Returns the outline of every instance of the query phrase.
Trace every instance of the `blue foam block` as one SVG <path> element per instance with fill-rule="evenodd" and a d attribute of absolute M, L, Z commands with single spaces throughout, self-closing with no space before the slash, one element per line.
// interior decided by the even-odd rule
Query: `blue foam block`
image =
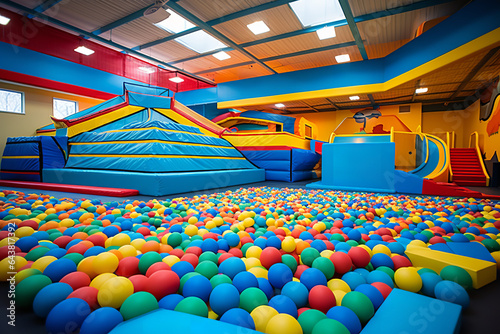
<path fill-rule="evenodd" d="M 482 244 L 475 242 L 463 243 L 451 242 L 446 243 L 450 249 L 456 254 L 473 258 L 492 262 L 496 263 L 495 259 L 491 255 L 487 249 Z"/>
<path fill-rule="evenodd" d="M 427 334 L 455 334 L 459 333 L 461 322 L 461 313 L 462 307 L 459 305 L 410 292 L 398 289 L 393 289 L 374 316 L 367 324 L 361 332 L 363 334 L 395 333 L 416 334 L 426 333 Z"/>
<path fill-rule="evenodd" d="M 437 243 L 433 245 L 431 245 L 427 248 L 429 248 L 433 250 L 440 251 L 448 253 L 456 253 L 451 249 L 450 248 L 447 244 L 441 243 Z"/>

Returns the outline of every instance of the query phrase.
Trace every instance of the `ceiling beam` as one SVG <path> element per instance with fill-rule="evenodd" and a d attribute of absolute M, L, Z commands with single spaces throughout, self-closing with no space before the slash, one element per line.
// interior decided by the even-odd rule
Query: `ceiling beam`
<path fill-rule="evenodd" d="M 63 0 L 45 0 L 45 1 L 38 5 L 37 7 L 33 8 L 33 10 L 39 13 L 42 13 L 49 9 L 57 4 Z M 33 15 L 27 15 L 28 18 L 32 18 L 35 16 Z"/>
<path fill-rule="evenodd" d="M 326 98 L 326 99 L 337 111 L 339 108 L 330 98 Z"/>
<path fill-rule="evenodd" d="M 227 37 L 191 13 L 175 2 L 168 2 L 166 5 L 183 17 L 212 35 L 223 43 L 230 47 L 238 51 L 252 60 L 273 74 L 277 74 L 278 73 L 262 62 L 256 57 L 252 54 L 247 51 L 243 48 L 239 47 L 237 44 Z"/>
<path fill-rule="evenodd" d="M 422 79 L 418 79 L 415 84 L 414 90 L 411 101 L 413 103 L 415 99 L 417 94 L 416 89 L 419 88 L 420 88 L 421 80 Z"/>
<path fill-rule="evenodd" d="M 92 32 L 92 34 L 97 35 L 99 35 L 123 25 L 135 20 L 141 17 L 143 17 L 144 11 L 149 8 L 152 4 L 148 6 L 147 6 L 136 11 L 128 15 L 108 24 Z"/>
<path fill-rule="evenodd" d="M 170 64 L 175 64 L 184 62 L 196 59 L 203 57 L 209 56 L 222 51 L 227 52 L 235 50 L 231 48 L 222 48 L 224 49 L 219 49 L 208 52 L 202 53 L 203 54 L 198 54 L 194 56 L 185 58 L 180 60 L 170 62 Z"/>
<path fill-rule="evenodd" d="M 367 94 L 368 97 L 372 105 L 375 105 L 376 103 L 374 99 L 372 94 Z"/>
<path fill-rule="evenodd" d="M 173 34 L 163 38 L 143 44 L 132 48 L 132 49 L 136 50 L 140 50 L 158 45 L 166 42 L 186 35 L 200 30 L 202 29 L 198 27 L 194 27 L 189 29 L 188 29 L 179 33 Z"/>
<path fill-rule="evenodd" d="M 254 61 L 246 61 L 248 62 L 239 63 L 226 66 L 217 68 L 204 70 L 205 71 L 196 72 L 195 75 L 199 75 L 213 72 L 221 70 L 224 70 L 238 67 L 242 66 L 251 65 L 255 63 Z"/>
<path fill-rule="evenodd" d="M 369 60 L 362 40 L 350 6 L 347 0 L 338 0 L 346 19 L 350 29 L 363 60 Z"/>

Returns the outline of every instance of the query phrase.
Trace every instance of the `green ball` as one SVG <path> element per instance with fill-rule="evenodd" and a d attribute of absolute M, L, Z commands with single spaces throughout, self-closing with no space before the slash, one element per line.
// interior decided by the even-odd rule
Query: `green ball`
<path fill-rule="evenodd" d="M 341 306 L 347 307 L 353 311 L 357 316 L 360 320 L 362 325 L 366 324 L 371 318 L 374 314 L 374 308 L 373 304 L 368 297 L 364 294 L 360 292 L 356 291 L 351 291 L 346 294 L 343 298 L 341 302 Z"/>
<path fill-rule="evenodd" d="M 313 261 L 312 266 L 312 267 L 320 270 L 324 274 L 328 281 L 330 279 L 334 276 L 335 270 L 335 268 L 333 263 L 330 259 L 323 257 L 320 256 Z"/>
<path fill-rule="evenodd" d="M 208 316 L 208 308 L 205 302 L 201 299 L 197 297 L 186 297 L 178 303 L 174 310 L 178 312 L 182 312 L 207 318 Z"/>
<path fill-rule="evenodd" d="M 27 277 L 24 279 L 16 286 L 15 297 L 16 306 L 20 308 L 20 309 L 32 307 L 33 301 L 39 291 L 46 286 L 50 285 L 52 282 L 50 278 L 44 275 L 40 274 Z"/>
<path fill-rule="evenodd" d="M 245 310 L 250 313 L 257 307 L 263 305 L 268 305 L 268 300 L 266 295 L 263 291 L 255 287 L 251 287 L 244 290 L 240 295 L 240 300 L 239 307 Z"/>
<path fill-rule="evenodd" d="M 130 319 L 154 310 L 158 308 L 158 303 L 155 297 L 149 292 L 141 291 L 142 292 L 137 292 L 129 296 L 123 303 L 120 308 L 120 312 L 125 320 L 129 320 Z"/>
<path fill-rule="evenodd" d="M 347 240 L 346 243 L 352 247 L 355 247 L 359 245 L 359 243 L 357 241 L 353 240 Z"/>
<path fill-rule="evenodd" d="M 174 248 L 181 245 L 182 241 L 183 241 L 181 233 L 175 232 L 171 234 L 170 234 L 167 239 L 167 244 L 173 247 Z"/>
<path fill-rule="evenodd" d="M 180 280 L 179 293 L 182 294 L 184 284 L 186 283 L 188 279 L 194 276 L 200 275 L 200 273 L 196 272 L 191 272 L 184 274 Z"/>
<path fill-rule="evenodd" d="M 499 251 L 500 249 L 500 244 L 498 244 L 495 240 L 489 239 L 484 239 L 481 243 L 485 246 L 490 253 L 495 251 Z"/>
<path fill-rule="evenodd" d="M 188 240 L 184 240 L 180 245 L 180 247 L 184 250 L 186 250 L 189 246 L 191 242 L 191 240 L 187 239 Z"/>
<path fill-rule="evenodd" d="M 336 320 L 332 319 L 323 319 L 318 322 L 314 327 L 312 331 L 312 334 L 350 334 L 349 330 L 340 322 Z"/>
<path fill-rule="evenodd" d="M 393 282 L 394 280 L 394 270 L 389 267 L 385 266 L 380 266 L 379 268 L 378 266 L 376 270 L 382 271 L 388 274 L 392 280 Z"/>
<path fill-rule="evenodd" d="M 195 267 L 195 272 L 197 272 L 209 279 L 209 280 L 214 276 L 218 274 L 218 267 L 214 262 L 210 261 L 205 261 L 201 262 Z"/>
<path fill-rule="evenodd" d="M 289 254 L 285 254 L 283 255 L 282 256 L 282 263 L 283 263 L 289 267 L 292 271 L 294 274 L 297 269 L 297 265 L 298 266 L 296 259 L 291 255 Z"/>
<path fill-rule="evenodd" d="M 326 315 L 320 311 L 315 309 L 310 309 L 300 313 L 302 314 L 298 317 L 298 321 L 301 326 L 303 330 L 303 334 L 312 334 L 313 329 L 316 324 L 320 321 L 324 319 L 328 319 Z"/>
<path fill-rule="evenodd" d="M 230 277 L 224 274 L 216 274 L 218 275 L 214 275 L 210 280 L 210 282 L 212 286 L 212 288 L 214 288 L 219 285 L 225 283 L 232 284 L 232 281 Z"/>
<path fill-rule="evenodd" d="M 249 248 L 252 246 L 254 246 L 253 243 L 249 243 L 251 242 L 244 244 L 241 248 L 241 250 L 244 256 L 246 256 L 246 252 L 248 249 Z"/>
<path fill-rule="evenodd" d="M 145 275 L 149 267 L 153 264 L 162 261 L 162 258 L 160 254 L 156 252 L 151 251 L 142 255 L 139 261 L 138 267 L 141 273 Z"/>
<path fill-rule="evenodd" d="M 472 279 L 470 275 L 466 270 L 462 268 L 457 266 L 450 265 L 443 268 L 439 274 L 442 279 L 452 281 L 457 283 L 467 290 L 472 288 L 472 283 L 473 285 Z"/>
<path fill-rule="evenodd" d="M 42 246 L 43 247 L 38 247 L 31 250 L 26 254 L 25 259 L 28 261 L 35 261 L 46 254 L 50 249 Z"/>
<path fill-rule="evenodd" d="M 330 240 L 331 241 L 332 241 L 336 240 L 341 242 L 345 242 L 345 241 L 344 237 L 340 234 L 339 233 L 335 233 L 331 235 Z"/>
<path fill-rule="evenodd" d="M 49 234 L 49 240 L 53 242 L 56 239 L 61 236 L 62 236 L 64 235 L 60 232 L 56 230 L 53 233 L 49 232 L 51 230 L 47 231 Z"/>
<path fill-rule="evenodd" d="M 432 273 L 438 275 L 435 271 L 429 268 L 422 268 L 417 271 L 419 275 L 422 275 L 424 273 Z"/>
<path fill-rule="evenodd" d="M 320 252 L 316 249 L 312 247 L 307 247 L 309 248 L 305 248 L 301 253 L 300 258 L 303 264 L 308 265 L 306 266 L 311 267 L 313 262 L 316 258 L 320 257 Z"/>
<path fill-rule="evenodd" d="M 71 253 L 64 255 L 62 258 L 70 259 L 71 260 L 77 265 L 84 259 L 84 256 L 82 254 L 76 253 Z"/>

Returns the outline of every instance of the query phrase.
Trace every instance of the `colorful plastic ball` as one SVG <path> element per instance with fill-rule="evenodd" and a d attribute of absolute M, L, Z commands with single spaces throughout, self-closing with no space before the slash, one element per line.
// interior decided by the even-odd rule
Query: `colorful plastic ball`
<path fill-rule="evenodd" d="M 366 324 L 374 314 L 375 310 L 373 304 L 367 296 L 360 292 L 355 291 L 351 291 L 344 296 L 341 303 L 341 306 L 345 306 L 355 312 L 363 326 L 365 324 Z"/>
<path fill-rule="evenodd" d="M 15 295 L 16 306 L 20 308 L 30 308 L 32 305 L 34 299 L 39 291 L 43 288 L 51 284 L 52 282 L 48 276 L 42 275 L 34 275 L 29 277 L 28 277 L 22 281 L 16 286 L 16 290 Z"/>
<path fill-rule="evenodd" d="M 292 281 L 285 284 L 281 290 L 281 294 L 287 296 L 293 300 L 297 308 L 303 307 L 307 305 L 309 296 L 309 291 L 305 285 L 300 282 Z"/>
<path fill-rule="evenodd" d="M 142 292 L 137 292 L 129 296 L 123 303 L 120 308 L 120 312 L 124 320 L 128 320 L 151 311 L 158 309 L 158 302 L 154 296 L 148 292 L 140 291 Z"/>
<path fill-rule="evenodd" d="M 297 308 L 296 306 L 292 299 L 284 295 L 277 295 L 273 297 L 270 300 L 268 305 L 272 307 L 278 311 L 280 313 L 285 313 L 290 315 L 297 319 L 298 315 Z"/>
<path fill-rule="evenodd" d="M 326 286 L 321 285 L 317 285 L 310 290 L 308 299 L 310 307 L 318 310 L 325 313 L 332 307 L 336 306 L 336 301 L 334 293 Z"/>
<path fill-rule="evenodd" d="M 95 287 L 85 286 L 87 287 L 83 287 L 79 288 L 71 293 L 68 297 L 69 298 L 79 298 L 86 301 L 89 306 L 92 310 L 99 308 L 98 300 L 97 299 L 98 291 Z"/>
<path fill-rule="evenodd" d="M 366 279 L 360 274 L 356 272 L 348 272 L 342 276 L 342 280 L 346 282 L 349 286 L 352 292 L 353 291 L 359 286 L 359 285 L 367 283 Z"/>
<path fill-rule="evenodd" d="M 220 319 L 220 321 L 232 324 L 238 326 L 255 330 L 255 324 L 253 319 L 249 312 L 239 308 L 232 308 L 225 312 Z"/>
<path fill-rule="evenodd" d="M 114 328 L 123 321 L 123 317 L 119 311 L 113 308 L 108 307 L 105 307 L 95 310 L 83 321 L 79 334 L 107 334 Z"/>
<path fill-rule="evenodd" d="M 384 283 L 380 282 L 372 282 L 374 283 L 370 283 L 370 284 L 378 289 L 382 294 L 384 298 L 385 300 L 390 293 L 391 293 L 393 288 L 390 286 Z"/>
<path fill-rule="evenodd" d="M 322 312 L 315 309 L 308 309 L 301 313 L 297 319 L 302 328 L 303 332 L 303 334 L 311 334 L 314 327 L 319 321 L 327 318 L 327 316 Z"/>
<path fill-rule="evenodd" d="M 437 283 L 434 290 L 434 294 L 437 299 L 461 305 L 464 309 L 468 307 L 470 302 L 469 296 L 466 290 L 459 284 L 455 282 L 443 280 L 443 281 Z"/>
<path fill-rule="evenodd" d="M 260 255 L 260 259 L 262 266 L 269 270 L 271 266 L 277 263 L 280 263 L 282 254 L 279 250 L 273 247 L 268 247 L 264 249 Z"/>
<path fill-rule="evenodd" d="M 210 283 L 211 282 L 213 288 L 214 288 L 218 285 L 225 283 L 232 284 L 232 280 L 226 275 L 222 274 L 218 274 L 214 276 L 210 279 Z"/>
<path fill-rule="evenodd" d="M 187 297 L 180 301 L 176 306 L 174 310 L 178 312 L 182 312 L 207 318 L 208 316 L 208 308 L 206 304 L 202 299 L 195 297 Z"/>
<path fill-rule="evenodd" d="M 16 274 L 15 273 L 14 277 L 16 284 L 17 284 L 26 278 L 30 276 L 42 274 L 38 269 L 34 269 L 28 268 L 20 271 Z"/>
<path fill-rule="evenodd" d="M 250 287 L 257 287 L 259 286 L 258 281 L 256 276 L 250 272 L 244 271 L 239 273 L 234 277 L 232 282 L 235 287 L 237 288 L 240 293 L 246 289 Z"/>
<path fill-rule="evenodd" d="M 389 255 L 388 255 L 384 253 L 375 253 L 371 258 L 370 264 L 371 263 L 372 264 L 374 268 L 376 268 L 380 266 L 385 266 L 394 269 L 394 263 Z"/>
<path fill-rule="evenodd" d="M 286 265 L 282 263 L 275 263 L 269 268 L 268 277 L 269 282 L 271 283 L 273 287 L 280 289 L 288 282 L 292 281 L 293 277 L 293 273 L 291 269 Z"/>
<path fill-rule="evenodd" d="M 363 268 L 367 266 L 370 262 L 371 259 L 370 254 L 366 250 L 361 247 L 353 247 L 348 251 L 348 255 L 351 259 L 353 264 L 357 267 L 359 268 Z"/>
<path fill-rule="evenodd" d="M 259 277 L 257 278 L 258 282 L 258 288 L 263 291 L 268 299 L 271 299 L 274 294 L 274 289 L 267 279 L 262 277 Z"/>
<path fill-rule="evenodd" d="M 327 280 L 324 274 L 319 269 L 313 268 L 309 268 L 305 270 L 304 271 L 300 277 L 300 282 L 303 283 L 310 291 L 314 286 L 319 285 L 327 285 Z"/>
<path fill-rule="evenodd" d="M 316 249 L 312 247 L 310 247 L 303 250 L 300 255 L 300 260 L 301 258 L 302 263 L 310 267 L 311 267 L 313 262 L 316 258 L 320 257 L 320 252 Z"/>
<path fill-rule="evenodd" d="M 402 267 L 395 271 L 394 279 L 397 286 L 401 289 L 412 292 L 419 292 L 422 287 L 422 280 L 415 267 Z"/>
<path fill-rule="evenodd" d="M 201 299 L 205 302 L 208 302 L 210 295 L 212 291 L 212 286 L 208 278 L 202 275 L 195 275 L 187 280 L 182 289 L 182 293 L 184 297 L 197 297 Z"/>
<path fill-rule="evenodd" d="M 392 259 L 394 266 L 394 270 L 396 270 L 403 267 L 411 267 L 412 265 L 411 261 L 406 257 L 401 255 L 395 255 L 390 258 Z"/>
<path fill-rule="evenodd" d="M 461 285 L 465 289 L 471 289 L 473 284 L 472 279 L 470 275 L 466 270 L 462 268 L 457 266 L 450 265 L 445 267 L 441 270 L 439 274 L 442 279 L 452 281 L 457 283 Z"/>
<path fill-rule="evenodd" d="M 162 260 L 162 258 L 160 254 L 156 252 L 147 252 L 140 257 L 138 266 L 139 270 L 142 274 L 146 274 L 147 271 L 150 266 L 155 263 L 163 261 Z"/>
<path fill-rule="evenodd" d="M 131 281 L 124 277 L 114 277 L 107 280 L 99 287 L 98 298 L 98 302 L 101 307 L 110 307 L 119 308 L 122 304 L 128 297 L 134 293 L 134 287 Z"/>
<path fill-rule="evenodd" d="M 350 334 L 349 330 L 340 322 L 336 320 L 327 318 L 329 319 L 325 319 L 321 320 L 313 327 L 312 334 Z"/>
<path fill-rule="evenodd" d="M 330 257 L 330 259 L 334 265 L 335 269 L 335 273 L 340 274 L 344 274 L 348 272 L 352 269 L 352 265 L 353 265 L 351 257 L 347 254 L 343 252 L 334 252 Z"/>
<path fill-rule="evenodd" d="M 240 302 L 240 294 L 238 290 L 235 286 L 225 283 L 216 286 L 212 291 L 209 298 L 209 303 L 213 311 L 218 315 L 222 315 L 230 309 L 238 307 Z"/>
<path fill-rule="evenodd" d="M 329 258 L 321 257 L 321 256 L 313 260 L 312 267 L 318 269 L 323 272 L 323 273 L 327 279 L 328 280 L 332 278 L 334 276 L 335 272 L 335 268 L 332 262 Z"/>
<path fill-rule="evenodd" d="M 271 307 L 266 305 L 262 305 L 255 308 L 250 314 L 254 322 L 255 326 L 255 330 L 262 332 L 264 332 L 266 329 L 268 323 L 271 318 L 278 314 L 278 311 Z"/>
<path fill-rule="evenodd" d="M 252 287 L 245 290 L 240 294 L 240 300 L 239 307 L 245 310 L 250 313 L 257 307 L 263 305 L 268 305 L 268 300 L 266 295 L 261 289 Z"/>
<path fill-rule="evenodd" d="M 195 269 L 195 271 L 208 278 L 209 279 L 218 274 L 218 267 L 214 262 L 206 260 L 206 261 L 199 262 Z"/>
<path fill-rule="evenodd" d="M 60 283 L 65 283 L 69 284 L 72 288 L 74 290 L 84 286 L 89 286 L 89 285 L 91 281 L 90 277 L 85 273 L 83 272 L 76 271 L 68 274 L 59 280 Z"/>
<path fill-rule="evenodd" d="M 370 284 L 377 282 L 381 282 L 387 285 L 392 288 L 394 288 L 394 284 L 393 279 L 391 279 L 390 275 L 383 271 L 377 269 L 370 272 L 367 277 L 366 281 Z"/>
<path fill-rule="evenodd" d="M 219 266 L 219 273 L 226 274 L 229 278 L 233 279 L 236 275 L 237 274 L 241 272 L 246 271 L 246 267 L 244 261 L 237 257 L 230 257 L 223 261 Z"/>
<path fill-rule="evenodd" d="M 303 332 L 301 327 L 299 323 L 295 318 L 288 314 L 278 314 L 270 319 L 266 327 L 265 333 L 270 334 L 281 334 L 285 333 L 290 334 L 302 334 Z"/>
<path fill-rule="evenodd" d="M 80 328 L 84 321 L 91 312 L 91 310 L 87 303 L 83 300 L 78 298 L 71 298 L 63 301 L 58 304 L 48 313 L 45 326 L 48 333 L 71 333 L 75 332 Z"/>
<path fill-rule="evenodd" d="M 77 266 L 73 261 L 68 259 L 63 258 L 52 262 L 46 267 L 43 273 L 50 278 L 53 282 L 57 282 L 61 279 L 68 274 L 77 270 Z"/>
<path fill-rule="evenodd" d="M 45 318 L 53 307 L 59 303 L 67 298 L 73 291 L 70 285 L 65 283 L 54 283 L 44 287 L 38 292 L 33 301 L 33 310 L 36 315 L 40 317 Z"/>
<path fill-rule="evenodd" d="M 326 317 L 336 320 L 340 322 L 349 330 L 350 334 L 359 334 L 362 328 L 361 323 L 357 315 L 351 309 L 344 306 L 337 306 L 332 308 L 326 313 Z"/>
<path fill-rule="evenodd" d="M 420 274 L 421 279 L 422 281 L 422 285 L 421 292 L 427 296 L 431 297 L 435 297 L 434 293 L 434 289 L 437 283 L 438 283 L 443 280 L 440 276 L 434 273 L 426 272 Z"/>
<path fill-rule="evenodd" d="M 384 298 L 382 294 L 378 289 L 373 286 L 369 284 L 362 284 L 355 288 L 357 289 L 354 290 L 364 294 L 368 297 L 374 306 L 375 310 L 377 310 L 382 304 L 384 300 Z"/>
<path fill-rule="evenodd" d="M 180 281 L 179 277 L 175 272 L 168 270 L 161 270 L 152 274 L 149 278 L 149 284 L 147 290 L 149 292 L 155 296 L 158 301 L 167 295 L 177 292 L 180 286 Z"/>
<path fill-rule="evenodd" d="M 177 294 L 171 294 L 162 298 L 158 303 L 159 308 L 170 310 L 174 310 L 177 305 L 180 301 L 184 299 L 185 298 L 181 295 Z"/>

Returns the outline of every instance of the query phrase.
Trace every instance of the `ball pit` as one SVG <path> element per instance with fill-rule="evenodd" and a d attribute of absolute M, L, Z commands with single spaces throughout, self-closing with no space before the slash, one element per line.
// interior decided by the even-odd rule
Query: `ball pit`
<path fill-rule="evenodd" d="M 47 331 L 58 331 L 70 322 L 84 333 L 105 333 L 124 320 L 131 319 L 159 307 L 204 317 L 208 317 L 269 333 L 322 333 L 334 330 L 339 333 L 357 333 L 369 320 L 394 287 L 457 303 L 467 308 L 469 299 L 466 289 L 471 288 L 470 276 L 459 267 L 446 267 L 438 274 L 426 268 L 416 269 L 405 255 L 405 247 L 420 247 L 449 242 L 479 242 L 499 262 L 500 204 L 486 200 L 397 195 L 346 193 L 337 191 L 266 188 L 261 187 L 183 198 L 142 201 L 132 200 L 114 201 L 58 199 L 50 196 L 9 191 L 0 192 L 0 280 L 10 279 L 6 272 L 16 272 L 16 305 L 46 318 Z M 15 245 L 9 249 L 8 238 L 13 238 Z M 15 265 L 10 268 L 9 259 L 15 259 Z"/>

